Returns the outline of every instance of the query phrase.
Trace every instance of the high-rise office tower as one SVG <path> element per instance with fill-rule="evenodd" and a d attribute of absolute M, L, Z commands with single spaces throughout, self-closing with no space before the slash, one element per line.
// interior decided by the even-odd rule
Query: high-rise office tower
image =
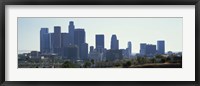
<path fill-rule="evenodd" d="M 65 47 L 69 45 L 70 44 L 69 41 L 69 33 L 61 33 L 61 47 Z"/>
<path fill-rule="evenodd" d="M 79 52 L 79 57 L 82 58 L 80 51 L 81 53 L 81 47 L 84 42 L 85 44 L 85 30 L 83 29 L 75 29 L 74 32 L 74 44 L 78 46 Z"/>
<path fill-rule="evenodd" d="M 69 43 L 73 45 L 74 43 L 74 30 L 75 28 L 74 23 L 75 22 L 71 21 L 70 20 L 68 28 L 69 32 L 68 30 L 69 34 L 69 39 L 70 37 L 69 42 Z"/>
<path fill-rule="evenodd" d="M 117 40 L 117 36 L 116 35 L 112 35 L 111 40 L 111 50 L 118 50 L 119 48 L 119 40 Z"/>
<path fill-rule="evenodd" d="M 49 33 L 50 41 L 50 53 L 53 53 L 53 34 L 55 33 Z"/>
<path fill-rule="evenodd" d="M 157 50 L 158 54 L 165 54 L 165 41 L 164 40 L 160 40 L 158 41 L 157 42 Z"/>
<path fill-rule="evenodd" d="M 76 61 L 78 58 L 79 53 L 78 50 L 78 46 L 76 45 L 71 45 L 67 46 L 66 50 L 63 50 L 68 53 L 67 55 L 67 59 L 70 59 L 72 61 Z"/>
<path fill-rule="evenodd" d="M 79 59 L 86 60 L 88 57 L 88 44 L 87 43 L 83 43 L 81 46 L 81 53 L 80 51 L 81 55 L 81 58 Z"/>
<path fill-rule="evenodd" d="M 141 43 L 140 46 L 140 55 L 146 55 L 146 43 Z"/>
<path fill-rule="evenodd" d="M 140 55 L 153 56 L 156 54 L 156 45 L 149 44 L 143 43 L 142 43 L 140 45 Z"/>
<path fill-rule="evenodd" d="M 128 56 L 130 57 L 132 53 L 132 45 L 130 41 L 128 43 Z"/>
<path fill-rule="evenodd" d="M 69 46 L 69 34 L 67 33 L 61 33 L 61 49 L 62 57 L 65 58 L 67 57 L 68 52 L 66 52 L 67 50 L 67 46 Z"/>
<path fill-rule="evenodd" d="M 51 42 L 52 40 L 51 44 L 52 42 L 53 53 L 57 53 L 55 54 L 60 55 L 61 53 L 61 27 L 59 26 L 54 26 L 54 33 L 50 36 L 52 36 L 51 39 L 52 37 Z"/>
<path fill-rule="evenodd" d="M 62 47 L 62 58 L 65 59 L 67 58 L 68 52 L 68 47 L 71 45 L 64 47 Z"/>
<path fill-rule="evenodd" d="M 119 50 L 119 40 L 116 40 L 116 49 Z"/>
<path fill-rule="evenodd" d="M 117 59 L 120 59 L 118 60 L 123 59 L 123 50 L 107 50 L 106 53 L 106 60 L 111 61 L 113 61 Z"/>
<path fill-rule="evenodd" d="M 48 31 L 48 28 L 41 28 L 40 33 L 40 52 L 43 53 L 49 53 L 50 51 L 50 35 Z"/>
<path fill-rule="evenodd" d="M 156 53 L 156 45 L 151 44 L 147 44 L 149 45 L 146 45 L 146 55 L 149 56 L 154 56 Z"/>
<path fill-rule="evenodd" d="M 97 52 L 98 52 L 102 53 L 104 49 L 104 35 L 103 34 L 99 34 L 97 35 L 96 36 L 96 48 Z"/>

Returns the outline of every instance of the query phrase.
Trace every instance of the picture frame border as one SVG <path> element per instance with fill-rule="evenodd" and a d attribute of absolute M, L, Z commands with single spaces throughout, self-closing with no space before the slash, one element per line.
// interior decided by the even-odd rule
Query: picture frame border
<path fill-rule="evenodd" d="M 154 85 L 161 86 L 159 85 L 166 86 L 175 86 L 173 85 L 180 86 L 199 86 L 199 73 L 200 67 L 199 61 L 200 63 L 199 55 L 200 57 L 199 51 L 200 47 L 199 45 L 200 31 L 199 32 L 200 26 L 200 0 L 1 0 L 0 3 L 0 22 L 1 20 L 0 27 L 0 41 L 1 39 L 0 46 L 1 51 L 0 53 L 1 57 L 0 58 L 0 85 L 5 86 L 35 86 L 33 85 L 42 86 L 50 86 L 48 85 L 55 86 L 63 86 L 67 85 L 80 86 L 88 86 L 88 85 L 92 86 L 96 85 L 97 86 L 108 86 L 112 85 L 119 86 L 125 86 L 123 85 L 129 86 L 133 86 L 131 85 L 138 86 L 156 86 Z M 5 81 L 5 49 L 5 22 L 5 16 L 6 18 L 5 11 L 5 6 L 7 5 L 195 5 L 195 81 L 91 81 L 52 81 Z"/>

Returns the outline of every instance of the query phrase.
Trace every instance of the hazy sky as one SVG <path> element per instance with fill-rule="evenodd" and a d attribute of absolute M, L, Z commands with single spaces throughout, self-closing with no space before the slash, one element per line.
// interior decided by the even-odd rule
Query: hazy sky
<path fill-rule="evenodd" d="M 69 21 L 74 21 L 75 27 L 76 28 L 84 28 L 86 33 L 86 41 L 89 45 L 90 46 L 95 46 L 95 34 L 104 34 L 105 40 L 105 48 L 110 49 L 111 36 L 112 34 L 116 34 L 119 41 L 119 48 L 122 49 L 128 48 L 127 47 L 128 40 L 132 42 L 132 52 L 139 53 L 140 43 L 157 44 L 157 40 L 165 40 L 165 51 L 182 51 L 182 45 L 183 19 L 181 18 L 31 18 L 21 17 L 19 18 L 18 19 L 18 50 L 35 50 L 39 51 L 40 47 L 40 28 L 45 27 L 49 28 L 49 32 L 53 33 L 54 26 L 61 26 L 61 32 L 68 32 L 68 29 Z"/>

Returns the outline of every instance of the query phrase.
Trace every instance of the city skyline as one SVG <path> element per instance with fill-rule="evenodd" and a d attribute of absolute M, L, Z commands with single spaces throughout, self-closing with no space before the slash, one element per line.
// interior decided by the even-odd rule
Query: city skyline
<path fill-rule="evenodd" d="M 53 31 L 54 26 L 59 26 L 59 28 L 61 28 L 61 32 L 64 33 L 68 33 L 68 29 L 69 21 L 74 21 L 74 26 L 77 28 L 83 28 L 85 31 L 86 39 L 86 43 L 88 43 L 88 47 L 91 46 L 96 46 L 95 43 L 95 36 L 98 34 L 104 34 L 105 44 L 105 48 L 110 49 L 111 45 L 111 38 L 112 34 L 117 36 L 117 40 L 119 40 L 119 49 L 124 49 L 128 47 L 127 44 L 130 41 L 132 44 L 132 53 L 138 53 L 140 48 L 139 49 L 140 43 L 142 43 L 155 44 L 156 46 L 157 40 L 165 40 L 165 50 L 168 51 L 182 51 L 182 18 L 143 18 L 138 20 L 141 20 L 137 22 L 138 18 L 103 18 L 105 19 L 99 18 L 19 18 L 18 21 L 18 50 L 26 50 L 24 49 L 31 50 L 35 50 L 40 51 L 40 45 L 38 46 L 39 42 L 40 43 L 36 34 L 39 34 L 37 33 L 33 34 L 35 30 L 36 31 L 42 28 L 49 28 L 49 32 L 52 33 Z M 33 40 L 31 41 L 24 40 L 24 37 L 31 37 L 29 32 L 25 33 L 24 34 L 22 30 L 29 27 L 31 28 L 38 27 L 40 26 L 40 28 L 36 28 L 33 30 L 31 30 L 33 35 L 32 39 L 34 38 L 34 46 L 33 43 L 31 47 L 22 44 L 25 43 L 29 45 L 30 45 Z M 148 29 L 148 30 L 140 31 L 140 29 L 131 29 L 131 28 L 139 27 L 138 25 L 134 27 L 134 23 L 138 23 L 140 25 L 140 23 L 146 24 L 150 23 L 150 24 L 154 25 L 154 30 L 152 27 L 146 28 L 145 29 Z M 123 29 L 117 30 L 111 29 L 112 30 L 108 29 L 112 27 L 109 26 L 113 26 L 112 28 L 114 28 L 120 25 L 119 25 L 115 23 L 122 23 L 121 25 L 122 26 L 125 28 Z M 90 19 L 90 22 L 87 23 L 90 25 L 83 25 L 79 22 L 82 20 L 89 21 L 86 19 Z M 104 23 L 103 30 L 107 26 L 107 30 L 101 31 L 101 29 L 96 30 L 95 28 L 102 27 L 102 23 Z M 137 38 L 133 37 L 134 35 L 135 34 L 129 35 L 128 34 L 131 30 L 134 34 L 134 32 L 138 32 L 140 34 L 136 34 Z M 159 28 L 166 28 L 168 25 L 168 29 L 172 29 L 174 30 L 164 30 Z M 40 22 L 41 22 L 41 24 L 34 26 L 34 24 Z M 123 36 L 125 35 L 120 33 L 127 33 L 128 36 Z M 22 23 L 29 23 L 26 25 L 22 25 Z M 122 22 L 122 20 L 126 20 L 125 23 L 123 23 Z M 107 21 L 107 24 L 101 21 Z M 144 28 L 144 26 L 139 26 L 141 27 L 139 28 Z M 28 36 L 22 36 L 26 34 L 28 34 Z M 149 40 L 145 40 L 143 39 L 148 39 L 146 38 L 150 38 Z M 91 29 L 92 27 L 88 27 L 92 25 L 93 29 Z M 173 28 L 178 27 L 177 29 L 173 29 Z M 114 21 L 112 22 L 108 21 L 110 20 Z M 143 36 L 145 32 L 146 36 Z M 64 26 L 63 24 L 62 20 L 63 22 L 64 20 Z M 47 25 L 49 24 L 47 23 L 53 23 L 51 24 Z M 169 31 L 173 32 L 175 33 L 169 33 L 171 32 Z M 171 36 L 171 41 L 169 41 Z M 92 23 L 91 19 L 92 20 L 94 21 Z M 98 25 L 93 25 L 93 24 L 97 24 Z M 167 35 L 168 36 L 170 37 L 168 39 Z M 146 22 L 148 19 L 148 23 Z M 126 23 L 129 22 L 130 24 Z M 113 25 L 109 24 L 114 24 L 114 26 Z M 46 21 L 46 22 L 43 21 L 47 20 Z M 154 36 L 157 35 L 157 37 Z M 78 22 L 76 21 L 79 20 Z M 98 19 L 100 22 L 99 21 L 98 23 Z"/>

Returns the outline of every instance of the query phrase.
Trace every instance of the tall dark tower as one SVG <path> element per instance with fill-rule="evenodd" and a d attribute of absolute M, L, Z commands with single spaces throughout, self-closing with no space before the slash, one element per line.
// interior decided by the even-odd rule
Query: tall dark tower
<path fill-rule="evenodd" d="M 54 38 L 53 41 L 54 39 L 53 43 L 53 47 L 56 48 L 61 48 L 61 27 L 59 26 L 54 26 L 54 36 L 53 34 Z"/>
<path fill-rule="evenodd" d="M 74 23 L 75 22 L 71 21 L 70 20 L 68 28 L 69 32 L 69 43 L 73 45 L 74 43 L 74 30 L 75 28 Z"/>
<path fill-rule="evenodd" d="M 112 35 L 111 40 L 111 50 L 118 50 L 119 48 L 119 40 L 117 40 L 117 36 L 116 35 Z"/>
<path fill-rule="evenodd" d="M 147 44 L 145 43 L 140 43 L 140 55 L 146 55 L 146 48 Z"/>
<path fill-rule="evenodd" d="M 165 54 L 165 41 L 164 40 L 160 40 L 158 41 L 157 42 L 157 50 L 158 54 Z"/>
<path fill-rule="evenodd" d="M 78 54 L 79 54 L 78 50 L 78 46 L 76 45 L 71 45 L 67 46 L 67 47 L 65 51 L 66 53 L 67 51 L 67 56 L 65 56 L 69 59 L 71 60 L 69 61 L 76 61 L 78 58 Z"/>
<path fill-rule="evenodd" d="M 104 35 L 103 34 L 100 34 L 96 35 L 96 50 L 101 53 L 102 53 L 104 49 Z"/>
<path fill-rule="evenodd" d="M 61 47 L 61 27 L 59 26 L 54 26 L 54 34 L 53 32 L 52 37 L 51 42 L 52 40 L 51 44 L 52 42 L 53 53 L 55 53 L 59 55 L 62 53 L 60 53 Z"/>
<path fill-rule="evenodd" d="M 87 43 L 83 43 L 81 46 L 81 53 L 80 51 L 81 58 L 79 59 L 83 60 L 86 60 L 88 57 L 88 44 Z"/>
<path fill-rule="evenodd" d="M 84 52 L 80 50 L 85 50 L 80 48 L 85 48 L 81 46 L 85 43 L 85 30 L 83 29 L 75 29 L 74 32 L 74 45 L 77 45 L 78 47 L 78 49 L 79 55 L 77 56 L 81 58 L 79 59 L 83 59 L 84 58 L 81 53 L 82 52 Z M 86 47 L 89 45 L 84 45 Z M 87 49 L 88 49 L 88 48 L 87 47 Z"/>
<path fill-rule="evenodd" d="M 128 56 L 130 57 L 132 53 L 132 45 L 130 41 L 128 43 Z"/>
<path fill-rule="evenodd" d="M 48 28 L 41 28 L 40 33 L 40 52 L 43 53 L 49 53 L 50 51 L 50 34 L 48 32 Z"/>

